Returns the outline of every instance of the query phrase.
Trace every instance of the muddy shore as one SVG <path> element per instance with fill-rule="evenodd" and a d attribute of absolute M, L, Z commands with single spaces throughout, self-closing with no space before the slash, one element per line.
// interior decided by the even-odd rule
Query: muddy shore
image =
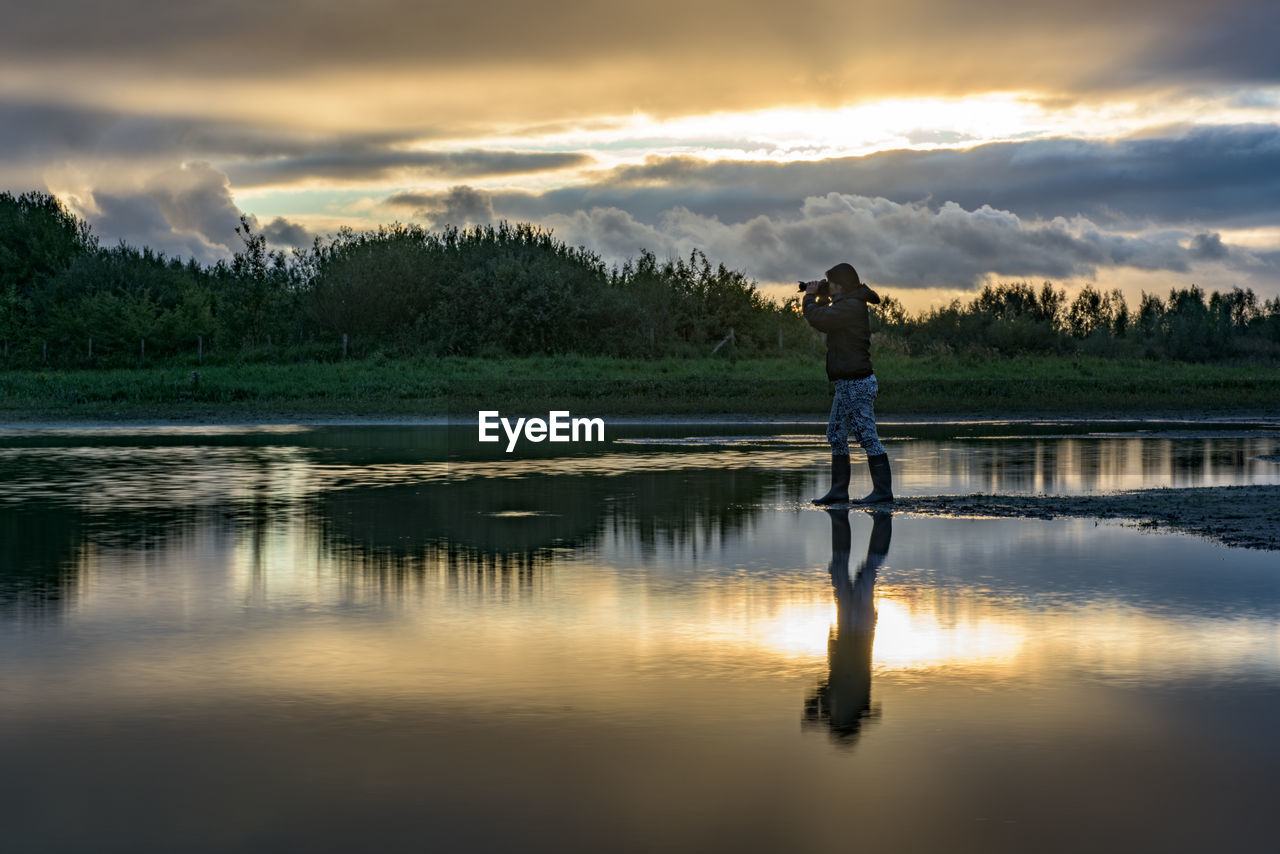
<path fill-rule="evenodd" d="M 1146 529 L 1189 533 L 1235 547 L 1280 551 L 1280 484 L 1238 486 L 1151 489 L 1102 495 L 1068 496 L 1022 496 L 974 494 L 964 496 L 900 497 L 893 504 L 894 511 L 957 517 L 1016 517 L 1050 519 L 1061 517 L 1118 520 Z"/>

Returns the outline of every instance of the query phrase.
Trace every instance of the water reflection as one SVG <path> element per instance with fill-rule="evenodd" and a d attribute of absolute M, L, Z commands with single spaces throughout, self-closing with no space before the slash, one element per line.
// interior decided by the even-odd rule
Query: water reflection
<path fill-rule="evenodd" d="M 446 483 L 335 489 L 324 494 L 310 508 L 325 546 L 346 563 L 358 564 L 372 557 L 408 565 L 445 561 L 451 566 L 546 565 L 566 554 L 596 549 L 606 534 L 625 537 L 642 556 L 653 558 L 660 547 L 695 546 L 740 535 L 758 518 L 766 501 L 798 502 L 810 484 L 804 472 L 748 471 L 638 471 L 605 478 L 570 474 L 557 476 L 536 475 L 494 483 L 482 478 Z"/>
<path fill-rule="evenodd" d="M 806 724 L 825 724 L 836 743 L 850 746 L 856 742 L 865 722 L 880 717 L 880 709 L 871 705 L 872 654 L 877 616 L 874 601 L 875 574 L 887 557 L 892 535 L 892 515 L 887 512 L 871 512 L 872 526 L 865 558 L 852 574 L 849 570 L 851 542 L 849 511 L 830 509 L 832 554 L 828 567 L 837 606 L 837 619 L 828 636 L 828 677 L 806 701 L 804 716 Z"/>
<path fill-rule="evenodd" d="M 77 509 L 48 502 L 35 501 L 19 505 L 0 505 L 0 613 L 31 617 L 56 613 L 74 593 L 85 519 Z"/>
<path fill-rule="evenodd" d="M 217 430 L 195 434 L 186 430 L 130 435 L 114 431 L 11 435 L 0 449 L 0 607 L 55 613 L 74 599 L 85 556 L 97 550 L 151 549 L 198 528 L 246 550 L 256 587 L 267 585 L 268 544 L 282 527 L 302 525 L 295 540 L 314 550 L 313 566 L 332 567 L 347 577 L 405 582 L 426 569 L 490 574 L 496 584 L 526 587 L 532 574 L 600 548 L 623 549 L 644 564 L 659 560 L 678 566 L 774 523 L 766 507 L 795 505 L 820 474 L 814 434 L 743 429 L 737 436 L 717 428 L 696 436 L 687 427 L 634 427 L 615 442 L 556 457 L 539 445 L 537 458 L 514 461 L 488 446 L 479 448 L 469 432 L 441 428 Z M 972 492 L 1089 492 L 1149 486 L 1280 482 L 1280 465 L 1263 458 L 1280 447 L 1280 439 L 1260 429 L 1192 437 L 1172 432 L 941 437 L 897 437 L 889 443 L 903 494 Z M 758 538 L 771 550 L 779 537 Z"/>
<path fill-rule="evenodd" d="M 1280 467 L 1261 458 L 1276 446 L 1276 439 L 1254 435 L 1227 439 L 1146 437 L 1012 438 L 938 441 L 921 439 L 910 443 L 910 453 L 904 458 L 903 494 L 989 492 L 1012 493 L 1079 494 L 1161 487 L 1218 486 L 1252 483 L 1280 483 Z"/>

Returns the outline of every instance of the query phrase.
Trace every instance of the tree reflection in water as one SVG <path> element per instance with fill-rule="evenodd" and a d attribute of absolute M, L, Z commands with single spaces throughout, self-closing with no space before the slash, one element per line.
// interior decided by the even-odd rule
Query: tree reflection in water
<path fill-rule="evenodd" d="M 635 544 L 641 555 L 652 555 L 660 546 L 697 545 L 698 538 L 729 538 L 744 531 L 760 513 L 766 500 L 798 501 L 808 487 L 805 472 L 695 470 L 632 473 L 606 477 L 583 475 L 545 475 L 497 480 L 482 478 L 454 482 L 338 489 L 327 492 L 312 506 L 312 522 L 327 552 L 335 558 L 342 570 L 363 576 L 420 572 L 426 567 L 442 567 L 448 572 L 494 573 L 500 582 L 551 569 L 558 560 L 595 549 L 606 534 L 620 535 Z"/>
<path fill-rule="evenodd" d="M 18 505 L 0 504 L 0 612 L 30 616 L 58 614 L 75 591 L 78 562 L 84 524 L 81 512 L 73 508 L 37 501 Z"/>

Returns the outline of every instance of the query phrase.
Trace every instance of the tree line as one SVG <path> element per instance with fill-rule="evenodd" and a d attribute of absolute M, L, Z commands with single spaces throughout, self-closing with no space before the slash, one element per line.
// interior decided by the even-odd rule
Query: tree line
<path fill-rule="evenodd" d="M 0 332 L 6 365 L 129 365 L 143 359 L 279 360 L 339 358 L 339 339 L 349 341 L 351 355 L 407 356 L 569 354 L 631 356 L 706 355 L 733 330 L 727 355 L 818 351 L 822 344 L 801 318 L 796 296 L 780 304 L 764 297 L 751 280 L 695 251 L 687 258 L 660 260 L 650 251 L 612 268 L 588 249 L 569 247 L 544 229 L 525 223 L 430 230 L 402 223 L 359 232 L 347 229 L 304 250 L 274 251 L 246 218 L 237 230 L 243 245 L 228 259 L 207 265 L 124 244 L 102 246 L 87 225 L 48 193 L 0 194 Z M 873 313 L 882 343 L 913 353 L 972 351 L 1002 354 L 1085 352 L 1192 360 L 1280 356 L 1280 298 L 1262 302 L 1249 290 L 1207 294 L 1197 287 L 1172 290 L 1167 300 L 1148 294 L 1131 310 L 1119 292 L 1084 288 L 1073 298 L 1049 284 L 1007 283 L 984 288 L 974 299 L 912 315 L 891 295 Z"/>
<path fill-rule="evenodd" d="M 954 300 L 948 305 L 911 316 L 891 297 L 876 314 L 882 334 L 910 353 L 971 352 L 1012 356 L 1028 354 L 1079 354 L 1201 362 L 1231 360 L 1273 360 L 1280 358 L 1280 297 L 1261 301 L 1250 288 L 1207 293 L 1197 285 L 1171 289 L 1167 298 L 1143 292 L 1136 307 L 1130 308 L 1119 289 L 1105 291 L 1086 285 L 1073 296 L 1047 282 L 1038 288 L 1024 281 L 986 286 L 968 302 Z"/>

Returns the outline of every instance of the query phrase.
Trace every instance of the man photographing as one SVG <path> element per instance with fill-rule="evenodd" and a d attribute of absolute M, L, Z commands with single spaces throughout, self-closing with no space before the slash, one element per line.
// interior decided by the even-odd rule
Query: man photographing
<path fill-rule="evenodd" d="M 805 291 L 802 307 L 805 319 L 813 327 L 827 334 L 826 370 L 829 379 L 835 382 L 835 392 L 826 436 L 832 450 L 832 486 L 826 495 L 813 500 L 814 504 L 825 505 L 849 502 L 850 459 L 848 439 L 851 434 L 866 453 L 872 484 L 872 492 L 853 503 L 868 504 L 893 500 L 889 462 L 876 430 L 873 405 L 878 388 L 870 357 L 870 321 L 867 303 L 878 304 L 880 297 L 860 280 L 855 269 L 849 263 L 840 263 L 826 272 L 826 280 L 801 283 Z"/>

